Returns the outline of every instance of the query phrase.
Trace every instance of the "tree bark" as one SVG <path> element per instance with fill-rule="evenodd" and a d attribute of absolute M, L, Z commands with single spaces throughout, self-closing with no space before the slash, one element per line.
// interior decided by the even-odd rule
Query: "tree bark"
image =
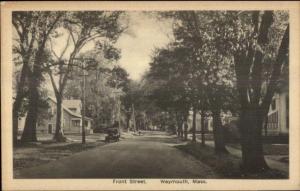
<path fill-rule="evenodd" d="M 204 111 L 202 111 L 201 114 L 201 143 L 203 147 L 205 144 L 205 121 L 204 114 L 205 116 Z"/>
<path fill-rule="evenodd" d="M 44 39 L 39 46 L 33 65 L 33 69 L 30 76 L 29 77 L 29 103 L 27 116 L 26 118 L 24 130 L 21 138 L 21 142 L 37 142 L 36 129 L 38 115 L 39 99 L 40 99 L 39 92 L 40 82 L 41 84 L 42 72 L 41 68 L 42 66 L 42 62 L 44 55 L 44 49 L 46 41 L 46 39 Z"/>
<path fill-rule="evenodd" d="M 216 153 L 228 153 L 228 152 L 225 146 L 225 140 L 224 129 L 222 125 L 220 113 L 220 110 L 217 110 L 212 112 L 213 118 L 213 132 L 214 136 L 215 150 Z"/>
<path fill-rule="evenodd" d="M 188 114 L 187 117 L 186 115 L 183 123 L 184 125 L 184 141 L 187 141 L 188 139 L 188 121 L 187 123 L 188 119 Z"/>
<path fill-rule="evenodd" d="M 178 126 L 177 130 L 177 134 L 178 138 L 182 138 L 183 136 L 183 128 L 182 127 L 183 123 L 182 118 L 179 112 L 178 114 L 177 112 L 176 116 L 177 126 Z"/>
<path fill-rule="evenodd" d="M 253 109 L 251 110 L 247 110 L 243 112 L 242 112 L 240 120 L 241 137 L 242 153 L 242 170 L 248 172 L 258 172 L 263 171 L 269 168 L 264 158 L 263 151 L 262 136 L 263 118 L 260 114 L 260 113 L 257 109 Z"/>
<path fill-rule="evenodd" d="M 18 139 L 17 140 L 18 132 L 18 122 L 19 112 L 21 105 L 22 100 L 20 96 L 17 95 L 17 96 L 14 102 L 13 107 L 13 146 L 16 146 Z"/>
<path fill-rule="evenodd" d="M 130 126 L 129 128 L 130 122 L 131 113 L 127 112 L 126 115 L 126 128 L 128 132 L 130 128 Z"/>
<path fill-rule="evenodd" d="M 183 138 L 183 126 L 182 128 L 183 124 L 183 122 L 184 121 L 180 120 L 178 126 L 178 136 L 179 138 Z"/>
<path fill-rule="evenodd" d="M 241 89 L 242 84 L 240 80 L 238 80 L 238 84 L 240 87 L 240 92 L 245 95 L 241 95 L 241 107 L 240 126 L 242 142 L 242 169 L 247 172 L 258 172 L 263 171 L 269 169 L 264 158 L 263 150 L 262 135 L 262 131 L 264 120 L 267 116 L 271 101 L 274 94 L 277 82 L 281 72 L 282 65 L 288 60 L 289 36 L 289 25 L 285 32 L 281 42 L 276 60 L 273 66 L 273 70 L 271 76 L 270 82 L 268 85 L 266 94 L 263 98 L 260 105 L 257 100 L 261 97 L 260 94 L 255 95 L 254 100 L 256 100 L 252 103 L 247 100 L 247 89 Z M 264 27 L 264 30 L 261 29 L 260 35 L 265 34 L 261 36 L 266 36 L 268 27 Z M 237 72 L 237 78 L 241 78 L 242 74 Z M 266 15 L 263 19 L 262 23 L 269 23 L 266 21 L 264 21 L 267 16 Z M 258 70 L 256 75 L 261 75 L 261 71 Z M 261 86 L 261 83 L 256 84 L 257 87 Z M 255 63 L 257 59 L 259 62 L 259 58 L 255 57 Z M 248 72 L 242 75 L 248 76 Z M 260 88 L 255 91 L 259 92 Z M 266 26 L 270 26 L 269 24 Z"/>
<path fill-rule="evenodd" d="M 35 77 L 36 75 L 32 75 L 34 76 L 31 76 L 31 80 L 29 90 L 29 107 L 26 119 L 25 124 L 24 130 L 21 138 L 21 142 L 37 142 L 36 129 L 37 122 L 38 110 L 39 92 L 38 94 L 39 81 L 40 79 Z M 37 75 L 38 75 L 40 75 L 37 73 L 36 71 Z"/>
<path fill-rule="evenodd" d="M 39 99 L 40 99 L 39 94 L 39 89 L 42 75 L 41 66 L 44 51 L 45 41 L 44 41 L 38 50 L 36 54 L 36 57 L 34 61 L 33 68 L 31 75 L 29 77 L 29 103 L 27 116 L 26 118 L 24 130 L 22 134 L 21 141 L 22 142 L 37 142 L 36 129 L 38 115 Z"/>
<path fill-rule="evenodd" d="M 184 139 L 184 135 L 183 124 L 184 124 L 182 120 L 181 123 L 181 133 L 180 138 L 183 139 Z"/>
<path fill-rule="evenodd" d="M 264 136 L 267 137 L 268 135 L 268 116 L 266 116 L 264 124 Z"/>
<path fill-rule="evenodd" d="M 187 141 L 188 139 L 188 125 L 186 121 L 184 123 L 184 140 Z"/>
<path fill-rule="evenodd" d="M 195 143 L 196 143 L 196 118 L 197 110 L 195 109 L 193 109 L 193 113 L 192 126 L 192 142 Z"/>
<path fill-rule="evenodd" d="M 134 133 L 137 129 L 136 128 L 136 124 L 135 113 L 134 104 L 131 105 L 132 109 L 132 117 L 133 125 Z"/>
<path fill-rule="evenodd" d="M 57 112 L 56 113 L 56 128 L 55 133 L 53 137 L 53 141 L 54 140 L 57 142 L 65 142 L 66 140 L 66 138 L 63 133 L 62 124 L 62 104 L 63 96 L 62 98 L 63 92 L 63 88 L 61 84 L 59 84 L 59 88 L 57 88 L 53 77 L 51 72 L 52 71 L 48 72 L 52 85 L 54 93 L 55 91 L 56 103 L 56 108 Z M 61 80 L 61 75 L 60 78 Z"/>
<path fill-rule="evenodd" d="M 64 135 L 62 127 L 62 98 L 60 96 L 56 96 L 57 103 L 56 106 L 57 110 L 56 115 L 56 128 L 55 133 L 53 139 L 58 142 L 64 142 L 66 141 L 66 137 Z"/>
<path fill-rule="evenodd" d="M 189 127 L 188 122 L 189 114 L 189 110 L 186 110 L 183 114 L 183 140 L 186 141 L 188 140 L 188 131 Z"/>
<path fill-rule="evenodd" d="M 49 35 L 63 14 L 62 13 L 57 16 L 53 22 L 48 25 L 47 26 L 45 31 L 44 29 L 41 39 L 37 41 L 38 46 L 36 54 L 33 65 L 33 69 L 30 76 L 29 77 L 29 108 L 27 116 L 23 133 L 21 138 L 21 142 L 37 142 L 36 129 L 38 115 L 39 99 L 39 91 L 40 83 L 42 76 L 42 61 L 44 58 L 44 49 Z M 33 44 L 33 40 L 32 39 L 30 45 L 32 48 Z"/>
<path fill-rule="evenodd" d="M 23 99 L 24 99 L 26 93 L 25 93 L 24 89 L 29 70 L 28 65 L 28 59 L 24 58 L 23 63 L 23 64 L 19 81 L 17 89 L 16 96 L 15 100 L 13 104 L 13 141 L 14 147 L 17 143 L 18 129 L 18 122 L 19 114 Z"/>
<path fill-rule="evenodd" d="M 279 77 L 282 65 L 287 57 L 289 42 L 289 27 L 287 27 L 280 46 L 276 60 L 273 66 L 273 71 L 271 75 L 270 82 L 268 85 L 266 95 L 262 98 L 261 92 L 262 82 L 262 61 L 264 54 L 259 48 L 254 49 L 250 47 L 235 56 L 235 62 L 237 81 L 237 85 L 240 96 L 241 111 L 239 128 L 241 133 L 242 157 L 242 169 L 247 172 L 257 172 L 266 170 L 268 167 L 264 158 L 263 152 L 262 135 L 263 121 L 267 115 L 274 92 L 277 81 Z M 273 11 L 265 11 L 260 20 L 259 17 L 259 12 L 253 12 L 253 22 L 255 26 L 254 32 L 258 34 L 258 39 L 257 41 L 260 46 L 265 45 L 268 41 L 268 35 L 269 29 L 273 22 Z M 261 21 L 259 26 L 259 20 Z"/>

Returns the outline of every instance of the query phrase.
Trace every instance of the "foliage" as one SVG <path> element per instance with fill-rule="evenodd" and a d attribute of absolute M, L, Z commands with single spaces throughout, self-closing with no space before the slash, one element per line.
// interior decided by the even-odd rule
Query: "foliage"
<path fill-rule="evenodd" d="M 114 80 L 113 76 L 117 76 L 122 86 L 124 84 L 123 80 L 126 81 L 128 75 L 125 70 L 118 66 L 113 67 L 114 63 L 114 60 L 108 59 L 105 58 L 105 52 L 96 45 L 97 49 L 80 54 L 80 58 L 88 60 L 92 58 L 96 64 L 91 67 L 87 67 L 86 73 L 89 74 L 85 76 L 86 80 L 85 92 L 86 100 L 86 115 L 93 118 L 95 129 L 103 125 L 109 125 L 113 119 L 112 118 L 112 114 L 117 104 L 115 89 L 115 87 L 108 85 L 110 81 Z M 82 99 L 82 77 L 83 72 L 79 69 L 74 71 L 73 69 L 70 82 L 67 84 L 66 89 L 64 96 L 68 99 Z M 120 73 L 125 75 L 112 75 L 116 70 Z M 126 78 L 121 80 L 121 77 L 125 77 Z M 122 69 L 123 73 L 121 71 Z"/>

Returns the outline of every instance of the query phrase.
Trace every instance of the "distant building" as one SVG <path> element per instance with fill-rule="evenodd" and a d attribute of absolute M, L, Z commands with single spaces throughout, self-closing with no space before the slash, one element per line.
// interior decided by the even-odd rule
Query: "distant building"
<path fill-rule="evenodd" d="M 221 112 L 220 116 L 221 118 L 222 125 L 233 123 L 236 123 L 237 119 L 237 117 L 233 116 L 231 112 L 227 111 L 229 112 Z M 210 115 L 209 115 L 205 117 L 204 122 L 204 128 L 205 132 L 209 133 L 213 132 L 213 117 Z M 202 114 L 198 113 L 196 115 L 196 132 L 201 132 L 201 115 Z M 190 131 L 192 127 L 193 117 L 193 113 L 194 112 L 190 111 L 188 119 L 188 123 L 189 129 Z"/>
<path fill-rule="evenodd" d="M 269 109 L 268 116 L 268 123 L 264 128 L 262 132 L 263 135 L 267 134 L 268 136 L 289 135 L 289 99 L 288 86 L 283 87 L 279 87 L 274 95 Z M 226 113 L 222 112 L 221 115 L 221 120 L 223 125 L 228 124 L 231 130 L 238 131 L 237 125 L 238 117 L 233 115 L 229 112 Z M 206 132 L 213 132 L 213 120 L 212 116 L 205 117 L 204 128 Z M 200 113 L 196 113 L 196 132 L 201 132 L 201 117 Z M 190 110 L 188 121 L 189 130 L 191 130 L 192 126 L 193 114 Z"/>
<path fill-rule="evenodd" d="M 66 133 L 81 133 L 82 131 L 81 125 L 82 123 L 82 117 L 80 113 L 82 108 L 81 101 L 79 100 L 64 100 L 62 104 L 62 110 L 63 108 L 62 117 L 62 122 L 63 132 Z M 55 133 L 56 121 L 56 99 L 51 97 L 48 97 L 48 102 L 49 106 L 48 110 L 49 114 L 47 118 L 38 121 L 37 126 L 37 133 L 43 133 L 50 134 Z M 92 133 L 91 122 L 92 124 L 92 119 L 87 117 L 85 117 L 85 127 L 86 133 Z M 18 125 L 19 131 L 23 131 L 25 123 L 26 115 L 24 117 L 20 117 Z"/>
<path fill-rule="evenodd" d="M 207 116 L 209 117 L 205 117 L 204 124 L 204 128 L 205 132 L 212 132 L 213 130 L 213 121 L 211 116 Z M 196 115 L 196 132 L 201 132 L 201 114 L 198 112 Z M 188 121 L 187 121 L 189 129 L 190 131 L 192 127 L 193 117 L 193 113 L 191 110 L 189 113 Z"/>

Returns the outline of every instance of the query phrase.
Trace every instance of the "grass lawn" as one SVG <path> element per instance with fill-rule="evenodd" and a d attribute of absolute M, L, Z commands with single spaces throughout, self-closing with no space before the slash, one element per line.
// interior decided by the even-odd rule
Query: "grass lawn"
<path fill-rule="evenodd" d="M 215 172 L 217 174 L 221 177 L 226 178 L 260 179 L 266 179 L 270 178 L 273 179 L 284 179 L 289 177 L 286 173 L 276 170 L 270 170 L 266 172 L 257 174 L 245 174 L 241 172 L 240 167 L 240 158 L 237 157 L 230 154 L 215 154 L 214 148 L 207 146 L 203 146 L 199 143 L 194 144 L 190 143 L 184 145 L 179 145 L 175 147 L 180 150 L 193 156 L 202 162 L 206 164 L 212 168 Z"/>
<path fill-rule="evenodd" d="M 86 137 L 86 144 L 84 145 L 81 144 L 81 135 L 65 135 L 68 139 L 67 142 L 61 143 L 57 143 L 52 141 L 52 136 L 42 136 L 38 137 L 39 143 L 29 143 L 20 145 L 14 148 L 13 155 L 13 165 L 14 173 L 18 173 L 18 170 L 29 167 L 31 167 L 47 163 L 51 161 L 59 159 L 63 157 L 69 156 L 75 153 L 94 148 L 105 144 L 102 139 L 102 135 L 93 134 Z"/>
<path fill-rule="evenodd" d="M 264 155 L 289 155 L 289 145 L 287 144 L 264 144 L 263 147 Z M 241 145 L 239 144 L 229 144 L 227 145 L 237 149 L 241 149 Z"/>

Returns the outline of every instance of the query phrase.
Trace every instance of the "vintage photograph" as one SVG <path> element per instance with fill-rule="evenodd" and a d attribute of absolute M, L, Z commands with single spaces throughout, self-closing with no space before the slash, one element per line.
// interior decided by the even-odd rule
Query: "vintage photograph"
<path fill-rule="evenodd" d="M 5 112 L 10 118 L 3 135 L 12 143 L 8 145 L 12 156 L 4 160 L 11 165 L 11 180 L 16 182 L 54 180 L 51 184 L 64 180 L 71 181 L 110 181 L 110 185 L 119 186 L 151 186 L 154 180 L 158 185 L 175 186 L 193 185 L 195 190 L 212 183 L 208 180 L 253 181 L 273 180 L 278 186 L 281 181 L 292 181 L 296 185 L 294 172 L 300 165 L 293 157 L 299 157 L 299 141 L 295 129 L 299 124 L 294 123 L 290 115 L 294 115 L 295 102 L 291 101 L 295 96 L 292 89 L 298 79 L 293 74 L 291 44 L 296 39 L 291 36 L 295 14 L 288 9 L 203 9 L 130 10 L 103 8 L 84 8 L 76 10 L 42 9 L 28 9 L 22 8 L 10 11 L 6 26 L 11 28 L 6 52 L 10 52 L 10 70 L 6 70 L 9 76 L 10 94 L 4 94 L 12 101 Z"/>
<path fill-rule="evenodd" d="M 289 177 L 289 21 L 289 13 L 285 11 L 165 11 L 161 12 L 131 11 L 16 11 L 12 12 L 13 38 L 13 138 L 14 142 L 13 157 L 14 178 L 252 178 L 285 179 Z"/>

